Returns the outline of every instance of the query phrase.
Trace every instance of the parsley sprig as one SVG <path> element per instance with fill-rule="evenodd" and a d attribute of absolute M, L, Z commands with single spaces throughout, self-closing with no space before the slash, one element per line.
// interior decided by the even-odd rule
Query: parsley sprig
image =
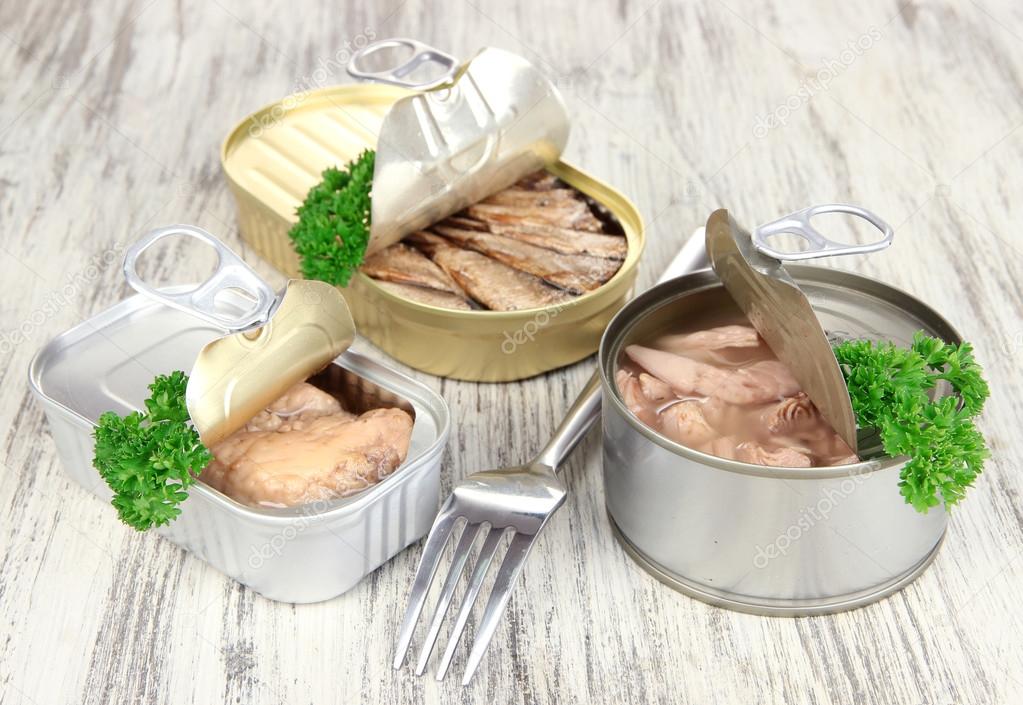
<path fill-rule="evenodd" d="M 310 190 L 302 206 L 297 209 L 299 220 L 289 232 L 295 251 L 300 257 L 301 271 L 304 277 L 323 281 L 339 286 L 347 286 L 352 275 L 362 263 L 369 238 L 371 219 L 371 192 L 376 152 L 367 149 L 342 170 L 330 166 L 322 174 L 323 180 Z"/>
<path fill-rule="evenodd" d="M 878 429 L 884 451 L 892 457 L 905 456 L 909 458 L 900 474 L 900 491 L 908 503 L 923 513 L 943 502 L 948 509 L 959 502 L 982 470 L 989 453 L 983 437 L 974 425 L 973 418 L 980 413 L 990 392 L 969 342 L 954 346 L 920 332 L 916 333 L 910 348 L 901 348 L 889 342 L 849 341 L 836 346 L 835 352 L 846 380 L 857 421 L 860 427 Z M 947 382 L 954 393 L 932 401 L 932 392 L 941 381 Z"/>
<path fill-rule="evenodd" d="M 166 524 L 180 514 L 179 504 L 187 498 L 187 488 L 195 482 L 196 477 L 212 459 L 211 452 L 201 443 L 197 431 L 191 426 L 185 400 L 185 393 L 188 377 L 180 370 L 171 374 L 158 376 L 149 387 L 152 396 L 145 401 L 146 413 L 136 411 L 122 417 L 113 412 L 103 413 L 94 432 L 95 446 L 93 464 L 114 493 L 112 502 L 122 521 L 140 531 Z"/>

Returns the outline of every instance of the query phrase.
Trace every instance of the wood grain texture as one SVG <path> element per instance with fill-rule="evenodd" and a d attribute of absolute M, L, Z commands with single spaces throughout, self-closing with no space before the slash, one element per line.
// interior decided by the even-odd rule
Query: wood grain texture
<path fill-rule="evenodd" d="M 407 0 L 376 3 L 102 0 L 89 4 L 51 0 L 0 5 L 0 266 L 7 294 L 0 298 L 0 412 L 4 473 L 0 491 L 0 703 L 604 702 L 981 704 L 1018 702 L 1023 690 L 1021 492 L 1023 307 L 1023 204 L 1023 7 L 1008 0 L 868 0 L 852 3 L 768 0 L 502 3 Z M 238 118 L 318 77 L 326 84 L 347 80 L 328 60 L 360 35 L 416 37 L 464 57 L 485 44 L 521 52 L 557 79 L 575 120 L 567 158 L 631 195 L 647 218 L 649 243 L 639 282 L 646 287 L 713 207 L 726 206 L 748 225 L 815 202 L 847 201 L 868 205 L 896 225 L 896 246 L 882 254 L 838 263 L 910 291 L 946 314 L 976 346 L 995 388 L 981 425 L 995 452 L 987 470 L 955 516 L 938 561 L 913 586 L 878 604 L 838 616 L 788 620 L 729 613 L 672 593 L 634 566 L 613 539 L 605 519 L 598 439 L 592 432 L 566 469 L 572 495 L 538 543 L 476 680 L 469 688 L 390 670 L 391 648 L 420 549 L 403 552 L 340 599 L 307 607 L 273 603 L 246 590 L 166 541 L 126 529 L 108 508 L 65 479 L 42 414 L 25 385 L 28 362 L 45 340 L 127 296 L 118 261 L 124 245 L 150 226 L 192 222 L 221 235 L 276 285 L 282 279 L 242 245 L 218 160 L 219 141 Z M 444 486 L 474 470 L 522 461 L 540 446 L 591 373 L 592 360 L 514 385 L 474 385 L 414 374 L 446 397 L 456 420 L 444 469 Z M 190 280 L 206 262 L 183 247 L 146 263 L 154 281 Z M 732 506 L 737 519 L 756 507 Z"/>

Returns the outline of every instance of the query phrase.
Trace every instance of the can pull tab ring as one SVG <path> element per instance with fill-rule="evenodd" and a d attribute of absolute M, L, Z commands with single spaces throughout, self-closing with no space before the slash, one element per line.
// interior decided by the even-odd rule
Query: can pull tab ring
<path fill-rule="evenodd" d="M 454 82 L 460 64 L 455 57 L 416 40 L 407 38 L 391 38 L 370 43 L 353 54 L 346 67 L 347 72 L 354 78 L 385 83 L 419 91 L 428 91 Z M 401 63 L 383 69 L 371 70 L 365 66 L 367 60 L 375 55 L 389 50 L 405 54 L 411 53 L 408 58 L 402 57 Z M 439 65 L 444 70 L 440 75 L 423 81 L 412 81 L 408 77 L 423 66 L 430 63 Z M 383 60 L 383 56 L 377 56 L 377 61 Z"/>
<path fill-rule="evenodd" d="M 164 304 L 183 311 L 230 332 L 236 332 L 263 325 L 268 321 L 277 299 L 275 291 L 221 241 L 207 231 L 191 225 L 174 225 L 150 231 L 129 247 L 124 257 L 123 270 L 127 282 L 135 291 Z M 214 248 L 218 258 L 217 268 L 207 280 L 186 292 L 174 293 L 156 289 L 144 281 L 137 271 L 137 260 L 147 248 L 163 238 L 183 236 L 197 239 Z M 227 290 L 241 291 L 252 303 L 248 310 L 240 314 L 227 313 L 217 306 L 216 296 Z"/>
<path fill-rule="evenodd" d="M 892 244 L 894 233 L 890 225 L 873 212 L 858 206 L 849 204 L 823 204 L 808 207 L 757 227 L 752 234 L 752 240 L 755 248 L 758 252 L 781 261 L 799 261 L 828 256 L 835 256 L 870 253 L 885 249 Z M 869 222 L 881 232 L 882 236 L 879 240 L 865 244 L 842 243 L 826 237 L 811 224 L 811 217 L 825 213 L 843 213 L 861 218 Z M 787 252 L 773 248 L 768 240 L 773 236 L 784 233 L 792 234 L 803 238 L 808 245 L 807 249 L 796 252 Z"/>

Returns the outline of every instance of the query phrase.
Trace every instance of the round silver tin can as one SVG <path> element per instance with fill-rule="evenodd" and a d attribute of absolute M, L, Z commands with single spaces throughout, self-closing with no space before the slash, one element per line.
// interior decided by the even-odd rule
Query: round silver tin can
<path fill-rule="evenodd" d="M 715 457 L 678 444 L 645 425 L 628 410 L 613 380 L 625 346 L 676 329 L 681 322 L 716 311 L 733 315 L 739 312 L 712 270 L 704 270 L 663 283 L 631 301 L 609 324 L 598 351 L 603 395 L 603 473 L 608 514 L 615 534 L 627 551 L 648 573 L 689 596 L 729 609 L 774 616 L 797 616 L 830 613 L 856 608 L 890 595 L 917 578 L 935 557 L 946 531 L 947 515 L 941 506 L 921 515 L 905 503 L 897 487 L 903 459 L 883 456 L 867 437 L 860 440 L 861 457 L 872 458 L 853 465 L 804 469 L 761 466 Z M 954 328 L 936 312 L 909 294 L 863 276 L 826 268 L 793 265 L 785 267 L 805 293 L 830 337 L 881 339 L 908 346 L 917 329 L 955 344 L 962 340 Z"/>

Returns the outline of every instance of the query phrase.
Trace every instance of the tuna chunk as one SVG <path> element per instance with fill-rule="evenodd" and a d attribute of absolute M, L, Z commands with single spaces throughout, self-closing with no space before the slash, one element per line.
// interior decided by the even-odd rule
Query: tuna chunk
<path fill-rule="evenodd" d="M 285 432 L 294 429 L 300 429 L 311 420 L 323 416 L 333 414 L 352 419 L 354 415 L 344 411 L 336 398 L 310 384 L 303 382 L 294 386 L 267 408 L 251 419 L 244 427 L 246 431 L 276 431 Z"/>
<path fill-rule="evenodd" d="M 689 350 L 695 349 L 714 350 L 729 348 L 746 348 L 759 346 L 762 342 L 756 330 L 750 326 L 738 325 L 726 325 L 692 333 L 666 336 L 659 342 L 670 349 Z"/>
<path fill-rule="evenodd" d="M 786 434 L 809 429 L 814 426 L 818 425 L 819 411 L 804 392 L 799 392 L 795 396 L 786 398 L 766 411 L 763 417 L 764 422 L 770 432 Z"/>
<path fill-rule="evenodd" d="M 799 391 L 799 387 L 785 366 L 778 362 L 770 360 L 761 361 L 744 368 L 733 370 L 725 370 L 675 354 L 632 344 L 624 350 L 629 358 L 669 385 L 679 394 L 717 397 L 732 404 L 755 404 L 776 400 Z"/>
<path fill-rule="evenodd" d="M 719 435 L 708 423 L 703 414 L 700 401 L 685 400 L 670 405 L 660 414 L 661 428 L 666 435 L 681 444 L 694 447 L 707 442 Z"/>
<path fill-rule="evenodd" d="M 651 426 L 655 426 L 657 421 L 657 415 L 644 395 L 639 381 L 635 375 L 624 369 L 620 369 L 616 373 L 615 380 L 627 408 L 639 419 L 644 423 Z"/>
<path fill-rule="evenodd" d="M 670 353 L 637 345 L 630 345 L 624 350 L 627 356 L 650 373 L 672 387 L 674 391 L 682 395 L 697 394 L 709 397 L 722 383 L 729 373 L 712 366 Z"/>
<path fill-rule="evenodd" d="M 665 437 L 708 454 L 745 463 L 794 468 L 839 465 L 860 462 L 849 446 L 834 432 L 785 365 L 779 361 L 753 327 L 722 316 L 720 327 L 655 337 L 650 347 L 635 345 L 625 347 L 622 367 L 630 376 L 630 397 L 639 411 L 633 412 Z M 646 421 L 652 413 L 655 421 Z"/>
<path fill-rule="evenodd" d="M 794 449 L 786 448 L 771 449 L 758 443 L 746 442 L 739 444 L 737 451 L 737 458 L 744 462 L 770 466 L 804 468 L 811 467 L 812 463 L 810 457 Z"/>
<path fill-rule="evenodd" d="M 763 360 L 743 368 L 730 371 L 720 386 L 713 391 L 713 395 L 735 404 L 756 404 L 774 400 L 794 394 L 801 390 L 798 383 L 784 364 L 775 360 Z"/>
<path fill-rule="evenodd" d="M 670 385 L 655 377 L 646 373 L 640 373 L 639 378 L 639 382 L 644 396 L 650 401 L 659 404 L 663 404 L 676 397 L 670 386 Z"/>
<path fill-rule="evenodd" d="M 709 454 L 726 459 L 733 460 L 737 460 L 737 446 L 739 442 L 734 436 L 726 436 L 714 439 L 700 447 L 699 449 Z"/>
<path fill-rule="evenodd" d="M 241 429 L 211 448 L 214 459 L 200 475 L 203 482 L 242 503 L 257 506 L 291 506 L 343 497 L 375 484 L 398 468 L 407 455 L 413 421 L 405 411 L 398 409 L 375 409 L 357 417 L 341 409 L 336 400 L 310 385 L 303 383 L 294 388 Z"/>

